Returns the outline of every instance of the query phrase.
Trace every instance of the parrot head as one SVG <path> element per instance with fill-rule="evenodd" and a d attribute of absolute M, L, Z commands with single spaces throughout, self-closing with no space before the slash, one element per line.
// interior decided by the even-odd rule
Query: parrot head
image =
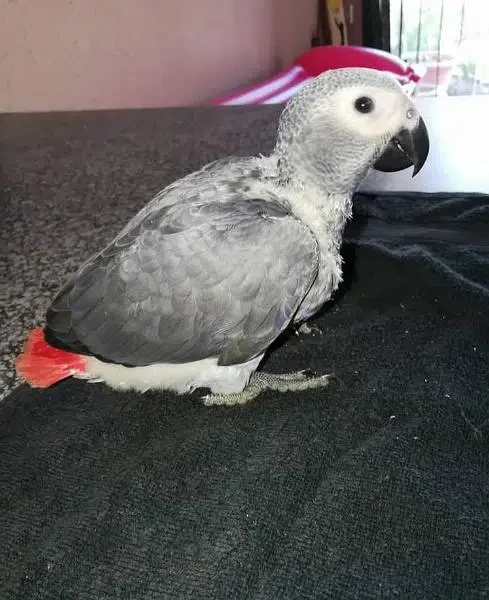
<path fill-rule="evenodd" d="M 285 107 L 280 118 L 275 151 L 290 178 L 310 179 L 331 191 L 350 192 L 358 186 L 371 168 L 386 172 L 396 172 L 413 166 L 413 177 L 422 169 L 429 152 L 429 138 L 427 128 L 415 104 L 395 78 L 389 73 L 363 68 L 346 68 L 326 72 L 316 78 L 293 97 Z"/>

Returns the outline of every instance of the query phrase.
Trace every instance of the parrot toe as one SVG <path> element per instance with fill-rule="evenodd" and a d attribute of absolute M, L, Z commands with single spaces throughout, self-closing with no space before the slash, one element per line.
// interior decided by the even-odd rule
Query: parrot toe
<path fill-rule="evenodd" d="M 264 391 L 271 390 L 279 392 L 296 391 L 303 391 L 325 387 L 329 385 L 329 380 L 334 376 L 327 374 L 318 376 L 313 372 L 309 370 L 301 370 L 303 371 L 279 374 L 273 374 L 261 372 L 257 372 L 252 375 L 246 388 L 241 393 L 221 394 L 208 394 L 203 397 L 204 405 L 208 406 L 215 405 L 231 405 L 244 404 L 254 399 Z"/>
<path fill-rule="evenodd" d="M 315 325 L 311 325 L 306 322 L 304 322 L 298 327 L 297 327 L 295 332 L 297 336 L 304 335 L 312 335 L 316 334 L 321 335 L 323 334 L 322 330 L 317 326 Z"/>

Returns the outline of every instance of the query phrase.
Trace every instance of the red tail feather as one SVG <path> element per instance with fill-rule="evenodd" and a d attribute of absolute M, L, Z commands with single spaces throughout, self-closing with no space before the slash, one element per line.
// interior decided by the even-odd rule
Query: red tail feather
<path fill-rule="evenodd" d="M 18 376 L 25 380 L 31 387 L 46 388 L 59 381 L 75 374 L 83 374 L 86 370 L 86 357 L 52 347 L 45 341 L 44 332 L 41 328 L 30 331 L 23 353 L 18 356 L 15 364 Z"/>

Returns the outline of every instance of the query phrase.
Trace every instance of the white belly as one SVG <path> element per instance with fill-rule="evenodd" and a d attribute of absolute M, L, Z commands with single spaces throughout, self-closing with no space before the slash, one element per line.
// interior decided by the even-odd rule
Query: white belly
<path fill-rule="evenodd" d="M 221 366 L 217 364 L 217 359 L 211 358 L 184 364 L 170 364 L 164 363 L 138 367 L 127 367 L 111 363 L 105 363 L 93 357 L 89 357 L 87 363 L 87 371 L 82 378 L 92 380 L 101 380 L 114 389 L 123 390 L 134 390 L 142 392 L 155 389 L 164 390 L 170 390 L 181 394 L 193 391 L 198 388 L 209 388 L 212 393 L 239 393 L 245 388 L 251 375 L 257 368 L 262 359 L 263 354 L 246 363 L 229 366 Z"/>

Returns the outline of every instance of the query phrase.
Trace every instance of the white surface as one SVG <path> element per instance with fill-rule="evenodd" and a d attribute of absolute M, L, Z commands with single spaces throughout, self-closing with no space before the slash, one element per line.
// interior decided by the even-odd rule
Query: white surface
<path fill-rule="evenodd" d="M 416 177 L 412 178 L 412 168 L 398 173 L 381 173 L 373 170 L 363 183 L 359 191 L 378 193 L 401 192 L 450 193 L 480 193 L 489 194 L 489 96 L 477 96 L 473 97 L 445 97 L 417 98 L 416 103 L 425 121 L 430 137 L 430 153 L 424 167 Z"/>

